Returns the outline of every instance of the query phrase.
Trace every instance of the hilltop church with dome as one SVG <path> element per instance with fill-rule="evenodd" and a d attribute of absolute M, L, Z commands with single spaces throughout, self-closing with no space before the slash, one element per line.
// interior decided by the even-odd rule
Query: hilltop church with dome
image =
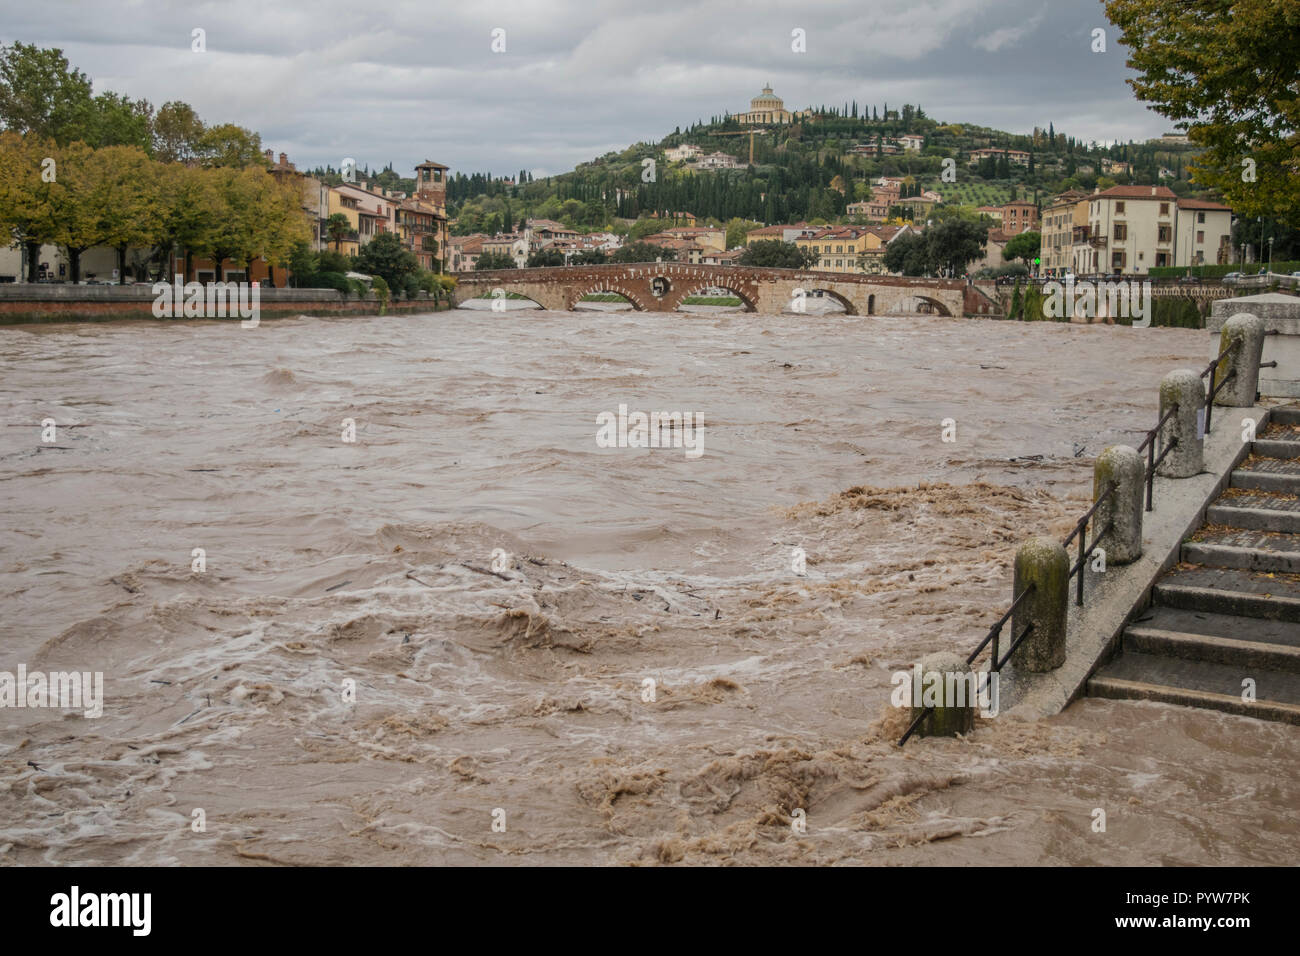
<path fill-rule="evenodd" d="M 771 86 L 764 86 L 762 92 L 751 100 L 750 111 L 734 115 L 737 122 L 760 125 L 785 124 L 792 123 L 806 110 L 793 113 L 785 109 L 783 100 L 774 94 Z"/>

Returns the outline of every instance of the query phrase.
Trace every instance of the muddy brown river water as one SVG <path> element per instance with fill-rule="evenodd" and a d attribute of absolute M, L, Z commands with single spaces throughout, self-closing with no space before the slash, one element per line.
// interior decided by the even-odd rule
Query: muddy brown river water
<path fill-rule="evenodd" d="M 891 673 L 932 650 L 968 651 L 1007 604 L 1014 547 L 1030 533 L 1063 534 L 1087 505 L 1094 454 L 1151 426 L 1158 379 L 1171 368 L 1203 365 L 1213 346 L 1206 332 L 903 317 L 460 312 L 420 316 L 233 322 L 120 323 L 2 328 L 0 669 L 103 671 L 103 717 L 50 709 L 0 708 L 0 863 L 386 863 L 1292 864 L 1300 847 L 1300 733 L 1288 726 L 1158 704 L 1085 700 L 1040 723 L 990 718 L 967 739 L 893 743 L 906 721 L 889 704 Z M 702 455 L 676 447 L 599 447 L 596 417 L 620 408 L 698 414 Z M 1107 811 L 1106 832 L 1092 831 L 1095 808 Z"/>

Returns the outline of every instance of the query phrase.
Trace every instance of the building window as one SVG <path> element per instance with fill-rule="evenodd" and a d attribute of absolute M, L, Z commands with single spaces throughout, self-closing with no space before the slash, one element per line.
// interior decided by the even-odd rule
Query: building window
<path fill-rule="evenodd" d="M 1113 238 L 1118 241 L 1122 241 L 1126 239 L 1126 223 L 1115 223 L 1113 227 Z"/>
<path fill-rule="evenodd" d="M 1115 210 L 1114 210 L 1116 214 L 1121 214 L 1125 212 L 1125 202 L 1116 202 L 1115 205 Z"/>
<path fill-rule="evenodd" d="M 1205 221 L 1205 213 L 1200 211 L 1197 215 L 1197 220 L 1198 224 L 1203 224 Z"/>
<path fill-rule="evenodd" d="M 1167 243 L 1171 241 L 1171 235 L 1172 231 L 1170 226 L 1164 225 L 1158 226 L 1158 234 L 1157 241 L 1161 243 Z"/>
<path fill-rule="evenodd" d="M 1204 243 L 1205 239 L 1205 235 L 1204 231 L 1198 231 L 1196 234 L 1196 243 L 1200 244 Z"/>
<path fill-rule="evenodd" d="M 1169 203 L 1160 203 L 1159 216 L 1165 216 L 1169 215 Z"/>

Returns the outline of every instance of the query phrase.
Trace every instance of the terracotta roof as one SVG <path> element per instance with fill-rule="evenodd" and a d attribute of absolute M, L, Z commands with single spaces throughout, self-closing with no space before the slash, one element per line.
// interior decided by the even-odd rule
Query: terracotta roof
<path fill-rule="evenodd" d="M 409 198 L 400 201 L 398 204 L 400 209 L 424 213 L 439 218 L 446 218 L 440 211 L 437 205 L 413 198 Z"/>
<path fill-rule="evenodd" d="M 1224 211 L 1232 212 L 1231 207 L 1211 201 L 1194 199 L 1179 199 L 1177 204 L 1179 208 L 1186 209 L 1201 210 Z"/>
<path fill-rule="evenodd" d="M 1115 186 L 1097 193 L 1093 194 L 1093 198 L 1139 199 L 1172 200 L 1177 200 L 1177 195 L 1167 187 L 1159 186 L 1155 187 L 1147 186 Z"/>
<path fill-rule="evenodd" d="M 1048 202 L 1049 207 L 1058 205 L 1073 204 L 1082 199 L 1085 199 L 1089 194 L 1076 190 L 1067 190 Z"/>
<path fill-rule="evenodd" d="M 865 227 L 862 231 L 871 233 L 888 242 L 907 227 L 899 225 L 874 225 Z"/>

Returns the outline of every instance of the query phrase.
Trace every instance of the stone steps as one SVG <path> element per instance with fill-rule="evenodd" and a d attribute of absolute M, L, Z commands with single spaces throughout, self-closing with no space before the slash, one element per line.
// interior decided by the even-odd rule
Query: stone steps
<path fill-rule="evenodd" d="M 1119 653 L 1092 675 L 1087 684 L 1088 695 L 1118 699 L 1142 699 L 1211 709 L 1300 725 L 1300 405 L 1272 410 L 1269 424 L 1251 446 L 1251 455 L 1232 473 L 1230 486 L 1207 510 L 1207 524 L 1182 545 L 1181 563 L 1154 584 L 1151 607 L 1131 622 L 1122 635 Z M 1253 685 L 1254 700 L 1243 690 Z"/>
<path fill-rule="evenodd" d="M 1252 456 L 1233 472 L 1231 478 L 1231 487 L 1241 489 L 1270 491 L 1287 494 L 1300 495 L 1300 461 L 1271 458 L 1256 458 Z"/>
<path fill-rule="evenodd" d="M 1300 537 L 1264 531 L 1233 528 L 1219 530 L 1203 529 L 1194 538 L 1183 545 L 1182 558 L 1189 563 L 1264 572 L 1300 574 Z"/>
<path fill-rule="evenodd" d="M 1189 568 L 1179 567 L 1168 573 L 1154 587 L 1154 598 L 1158 605 L 1183 609 L 1295 623 L 1300 626 L 1300 582 L 1289 576 L 1247 571 L 1241 569 L 1197 566 Z"/>
<path fill-rule="evenodd" d="M 1284 492 L 1230 487 L 1207 510 L 1206 523 L 1242 529 L 1291 533 L 1300 533 L 1300 497 Z"/>
<path fill-rule="evenodd" d="M 1095 677 L 1088 682 L 1089 696 L 1126 700 L 1145 700 L 1214 710 L 1261 719 L 1300 725 L 1300 705 L 1261 699 L 1247 701 L 1239 694 L 1225 694 L 1145 681 L 1129 680 L 1113 677 Z"/>

